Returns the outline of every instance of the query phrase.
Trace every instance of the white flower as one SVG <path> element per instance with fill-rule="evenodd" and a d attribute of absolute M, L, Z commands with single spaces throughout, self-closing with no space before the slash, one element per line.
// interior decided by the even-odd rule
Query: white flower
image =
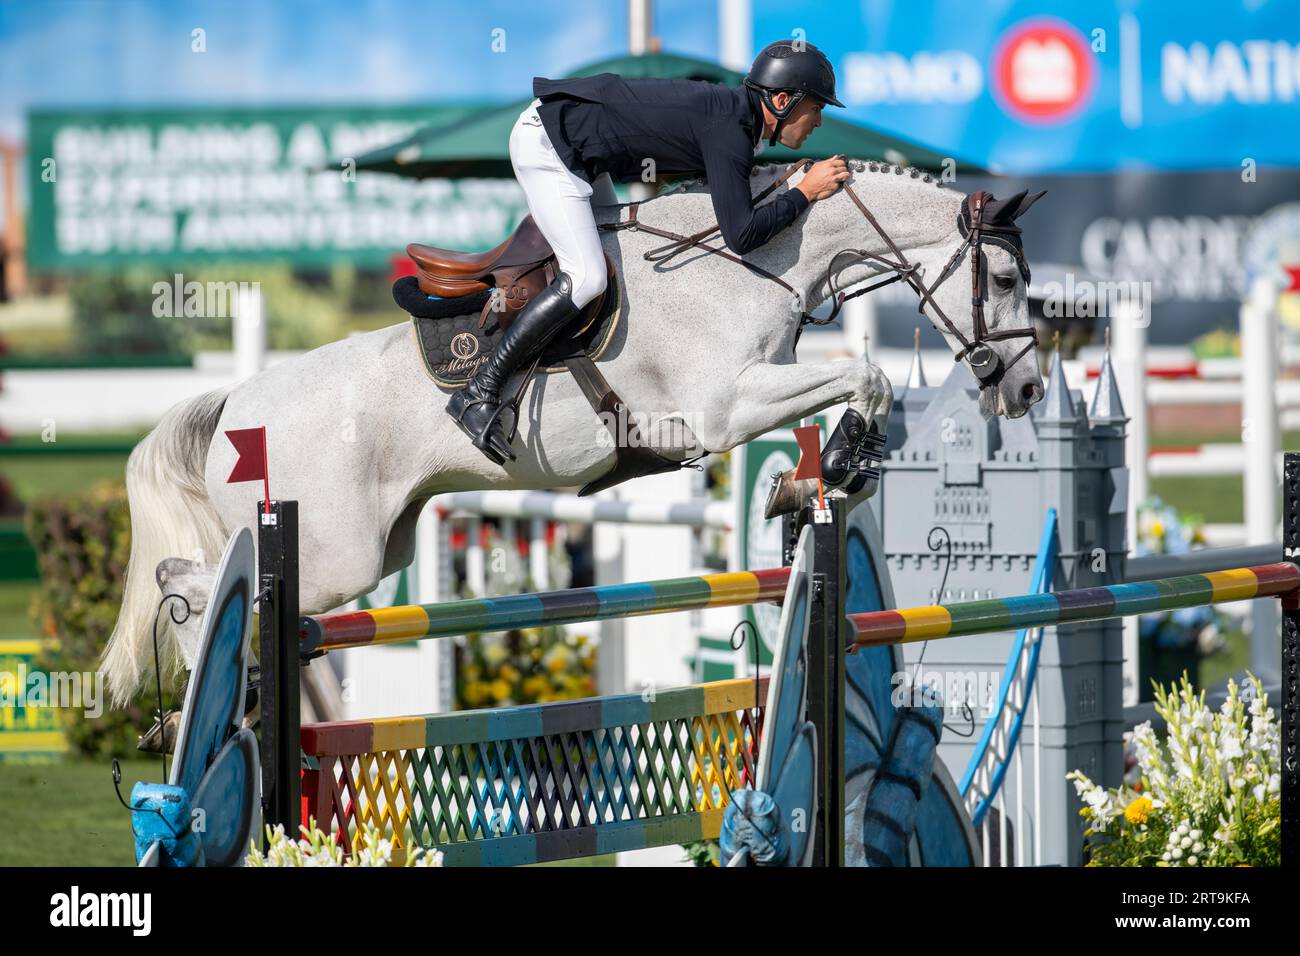
<path fill-rule="evenodd" d="M 1191 848 L 1193 853 L 1199 854 L 1203 851 L 1204 845 L 1198 841 L 1193 844 Z"/>
<path fill-rule="evenodd" d="M 1191 836 L 1193 840 L 1198 840 L 1201 838 L 1202 832 L 1200 829 L 1194 829 L 1189 832 L 1188 836 Z"/>
<path fill-rule="evenodd" d="M 1188 864 L 1192 866 L 1197 866 L 1197 857 L 1194 855 L 1188 857 Z"/>
<path fill-rule="evenodd" d="M 1174 848 L 1171 852 L 1173 859 L 1177 860 L 1182 857 L 1182 850 L 1179 848 Z"/>

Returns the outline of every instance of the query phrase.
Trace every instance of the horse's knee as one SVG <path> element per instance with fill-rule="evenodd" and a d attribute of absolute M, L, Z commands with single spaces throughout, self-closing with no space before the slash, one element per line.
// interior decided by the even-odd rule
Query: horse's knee
<path fill-rule="evenodd" d="M 875 409 L 887 415 L 893 406 L 894 392 L 891 380 L 881 367 L 874 365 L 868 365 L 868 388 L 873 399 Z"/>

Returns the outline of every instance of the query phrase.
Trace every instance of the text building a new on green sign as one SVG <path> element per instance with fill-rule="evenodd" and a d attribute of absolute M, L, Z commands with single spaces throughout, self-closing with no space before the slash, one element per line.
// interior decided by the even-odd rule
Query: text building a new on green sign
<path fill-rule="evenodd" d="M 462 249 L 486 249 L 499 242 L 527 211 L 521 190 L 511 180 L 414 180 L 376 172 L 350 173 L 340 161 L 398 141 L 423 127 L 460 118 L 466 107 L 406 107 L 381 109 L 36 112 L 30 114 L 27 164 L 30 208 L 27 251 L 33 269 L 72 270 L 129 265 L 278 259 L 309 267 L 340 261 L 383 267 L 411 241 Z"/>

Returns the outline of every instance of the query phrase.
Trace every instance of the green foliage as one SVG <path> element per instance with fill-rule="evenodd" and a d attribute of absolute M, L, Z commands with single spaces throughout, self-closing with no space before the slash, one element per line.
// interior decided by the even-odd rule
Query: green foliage
<path fill-rule="evenodd" d="M 87 273 L 74 280 L 69 290 L 72 307 L 72 324 L 78 353 L 111 356 L 186 352 L 190 349 L 189 332 L 184 319 L 159 318 L 153 314 L 154 283 L 165 278 L 153 270 L 136 267 L 109 273 Z"/>
<path fill-rule="evenodd" d="M 216 264 L 172 271 L 140 267 L 109 273 L 93 273 L 76 278 L 70 288 L 76 353 L 108 356 L 185 353 L 202 350 L 228 350 L 231 343 L 233 302 L 224 292 L 211 300 L 212 311 L 220 314 L 167 315 L 175 310 L 174 287 L 178 271 L 182 285 L 182 312 L 188 294 L 184 286 L 196 281 L 205 288 L 201 311 L 208 312 L 208 284 L 257 283 L 261 292 L 269 346 L 274 349 L 309 349 L 345 337 L 349 310 L 363 303 L 374 303 L 393 314 L 392 325 L 404 318 L 378 297 L 379 281 L 368 275 L 362 279 L 350 267 L 340 267 L 315 277 L 300 277 L 285 263 L 261 264 Z"/>
<path fill-rule="evenodd" d="M 687 858 L 695 867 L 720 867 L 720 845 L 718 840 L 703 840 L 681 845 Z"/>
<path fill-rule="evenodd" d="M 1197 359 L 1212 358 L 1236 357 L 1241 355 L 1239 334 L 1235 331 L 1226 329 L 1217 329 L 1203 334 L 1192 341 L 1191 346 L 1192 353 Z"/>
<path fill-rule="evenodd" d="M 126 493 L 120 486 L 105 484 L 86 492 L 62 498 L 39 499 L 30 506 L 25 527 L 38 555 L 41 579 L 33 600 L 32 612 L 39 636 L 56 639 L 37 662 L 45 672 L 99 674 L 99 658 L 116 621 L 129 554 L 130 526 Z M 101 715 L 89 719 L 81 708 L 66 708 L 60 711 L 70 747 L 84 754 L 121 757 L 134 754 L 138 735 L 152 721 L 138 705 L 124 710 L 104 710 Z"/>
<path fill-rule="evenodd" d="M 1108 791 L 1077 770 L 1068 775 L 1085 806 L 1079 811 L 1088 821 L 1089 866 L 1278 866 L 1281 858 L 1280 766 L 1280 728 L 1259 680 L 1251 676 L 1249 700 L 1243 699 L 1235 682 L 1228 683 L 1228 695 L 1217 714 L 1206 707 L 1204 691 L 1196 695 L 1185 675 L 1176 689 L 1156 688 L 1155 710 L 1167 723 L 1166 740 L 1158 740 L 1148 720 L 1134 729 L 1132 738 L 1141 780 Z"/>
<path fill-rule="evenodd" d="M 234 281 L 259 283 L 263 299 L 264 320 L 267 324 L 269 347 L 273 349 L 310 349 L 346 337 L 346 294 L 341 296 L 331 281 L 313 282 L 297 277 L 287 265 L 257 265 L 206 271 L 194 277 L 200 281 Z M 228 319 L 223 326 L 224 339 L 221 344 L 207 344 L 206 348 L 228 348 L 230 323 Z M 339 276 L 347 288 L 346 272 L 342 272 Z"/>

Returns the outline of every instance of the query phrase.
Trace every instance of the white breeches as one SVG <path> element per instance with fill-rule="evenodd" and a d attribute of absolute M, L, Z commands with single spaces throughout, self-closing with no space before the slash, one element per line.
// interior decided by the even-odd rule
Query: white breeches
<path fill-rule="evenodd" d="M 525 194 L 530 213 L 555 252 L 560 269 L 569 275 L 573 286 L 571 297 L 575 306 L 583 307 L 605 290 L 606 271 L 602 248 L 592 209 L 593 200 L 602 204 L 618 202 L 608 174 L 601 174 L 594 187 L 565 167 L 552 145 L 536 110 L 541 101 L 535 99 L 520 115 L 510 134 L 509 151 L 515 175 Z"/>

